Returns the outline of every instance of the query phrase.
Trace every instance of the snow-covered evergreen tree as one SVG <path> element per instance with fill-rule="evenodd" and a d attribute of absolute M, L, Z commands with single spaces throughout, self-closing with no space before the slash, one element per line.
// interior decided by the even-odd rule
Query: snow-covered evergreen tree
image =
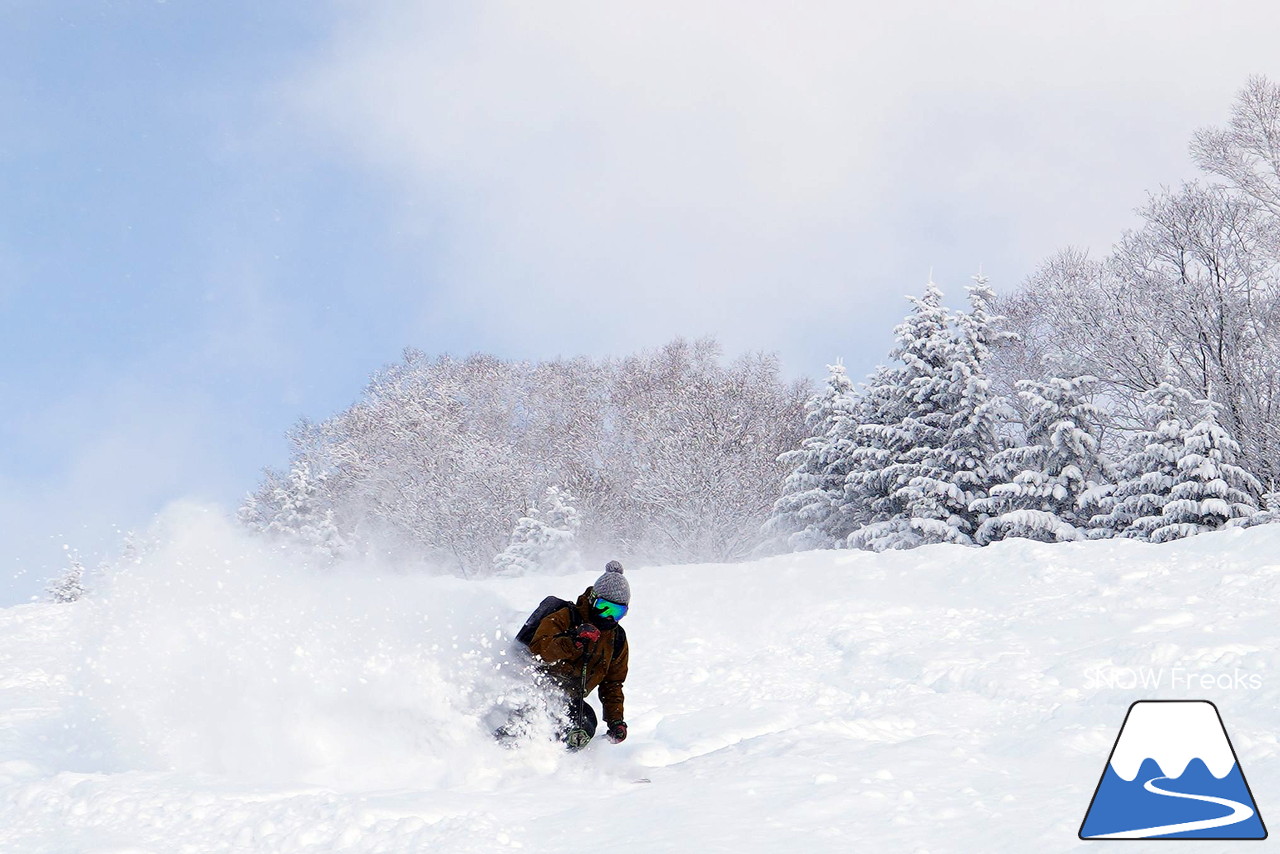
<path fill-rule="evenodd" d="M 1161 522 L 1163 508 L 1170 499 L 1170 491 L 1177 477 L 1178 460 L 1182 457 L 1188 427 L 1187 416 L 1194 404 L 1191 392 L 1179 386 L 1172 377 L 1141 395 L 1142 412 L 1147 428 L 1133 437 L 1130 453 L 1118 464 L 1115 484 L 1094 490 L 1100 512 L 1089 521 L 1089 536 L 1096 538 L 1115 536 L 1145 540 Z"/>
<path fill-rule="evenodd" d="M 1236 519 L 1247 519 L 1259 511 L 1255 496 L 1262 492 L 1262 486 L 1255 477 L 1237 464 L 1240 447 L 1218 420 L 1217 404 L 1205 400 L 1200 421 L 1185 434 L 1182 453 L 1177 462 L 1177 474 L 1169 490 L 1169 499 L 1163 506 L 1159 516 L 1140 519 L 1135 522 L 1136 527 L 1150 528 L 1149 539 L 1153 542 L 1165 542 L 1219 529 Z"/>
<path fill-rule="evenodd" d="M 85 595 L 84 578 L 85 571 L 82 563 L 78 560 L 73 558 L 65 571 L 45 589 L 50 602 L 63 604 L 77 601 Z"/>
<path fill-rule="evenodd" d="M 889 499 L 898 486 L 886 475 L 889 468 L 907 444 L 898 434 L 894 420 L 896 412 L 900 410 L 902 394 L 897 379 L 900 369 L 882 364 L 859 386 L 859 406 L 854 416 L 835 426 L 835 441 L 847 449 L 845 460 L 846 473 L 843 498 L 838 499 L 839 512 L 850 521 L 851 531 L 846 540 L 847 547 L 874 548 L 870 539 L 859 538 L 859 533 L 870 524 L 887 522 L 894 517 L 896 508 L 892 507 Z"/>
<path fill-rule="evenodd" d="M 241 521 L 252 529 L 298 543 L 326 557 L 338 557 L 346 551 L 347 544 L 337 524 L 327 491 L 328 474 L 314 471 L 307 459 L 296 459 L 283 479 L 270 472 L 266 486 L 257 494 L 248 496 L 238 515 Z"/>
<path fill-rule="evenodd" d="M 911 524 L 911 503 L 932 500 L 919 489 L 910 487 L 914 478 L 936 474 L 929 464 L 928 455 L 942 446 L 946 434 L 943 424 L 949 414 L 948 396 L 955 345 L 948 311 L 942 306 L 942 293 L 931 280 L 921 298 L 909 297 L 914 310 L 895 330 L 896 345 L 889 355 L 902 364 L 878 368 L 863 389 L 860 423 L 848 424 L 845 440 L 849 449 L 844 511 L 859 527 L 848 536 L 849 546 L 879 551 L 890 548 L 910 548 L 926 541 Z"/>
<path fill-rule="evenodd" d="M 576 535 L 581 523 L 580 516 L 573 504 L 573 497 L 564 489 L 554 486 L 547 488 L 540 506 L 535 505 L 526 516 L 519 519 L 512 533 L 509 545 L 493 559 L 495 574 L 507 576 L 516 576 L 544 572 L 560 571 L 578 564 Z"/>
<path fill-rule="evenodd" d="M 1070 379 L 1051 378 L 1046 381 L 1019 381 L 1019 394 L 1029 414 L 1025 445 L 1001 451 L 991 462 L 1006 481 L 991 488 L 989 496 L 974 502 L 974 509 L 989 516 L 976 533 L 975 539 L 980 545 L 1015 536 L 1047 542 L 1076 540 L 1089 519 L 1081 512 L 1080 499 L 1100 480 L 1107 467 L 1100 449 L 1097 425 L 1099 410 L 1086 398 L 1095 378 L 1084 376 Z"/>
<path fill-rule="evenodd" d="M 797 551 L 811 549 L 841 547 L 852 528 L 842 509 L 844 505 L 844 484 L 847 473 L 848 433 L 846 427 L 858 409 L 857 392 L 843 365 L 839 363 L 827 367 L 830 372 L 824 391 L 810 399 L 806 408 L 806 424 L 809 434 L 799 448 L 780 455 L 779 461 L 792 467 L 771 515 L 761 531 L 767 538 L 763 551 Z"/>
<path fill-rule="evenodd" d="M 1004 336 L 996 329 L 1001 318 L 991 312 L 994 295 L 983 276 L 969 289 L 970 311 L 953 316 L 941 303 L 941 293 L 931 281 L 921 299 L 911 299 L 915 310 L 895 331 L 897 344 L 891 355 L 903 365 L 878 369 L 863 395 L 865 420 L 853 428 L 845 499 L 853 508 L 852 517 L 865 522 L 847 538 L 850 545 L 878 550 L 942 542 L 970 544 L 984 516 L 973 508 L 973 501 L 983 497 L 993 478 L 989 461 L 1003 448 L 999 425 L 1008 412 L 1003 400 L 993 393 L 986 371 L 993 343 Z"/>
<path fill-rule="evenodd" d="M 997 324 L 1003 319 L 990 310 L 995 296 L 986 279 L 979 273 L 969 291 L 970 311 L 954 315 L 955 332 L 948 383 L 936 395 L 938 410 L 924 418 L 935 421 L 940 431 L 940 445 L 922 452 L 923 472 L 912 479 L 904 490 L 904 502 L 910 525 L 923 542 L 947 542 L 969 544 L 986 516 L 972 508 L 975 501 L 985 498 L 994 478 L 990 461 L 1005 447 L 1000 426 L 1011 414 L 1005 401 L 993 393 L 986 369 L 994 342 L 1010 337 L 998 331 Z"/>
<path fill-rule="evenodd" d="M 1227 523 L 1229 527 L 1252 527 L 1258 525 L 1280 523 L 1280 492 L 1273 490 L 1263 495 L 1260 503 L 1261 507 L 1257 513 L 1244 518 L 1234 519 Z"/>

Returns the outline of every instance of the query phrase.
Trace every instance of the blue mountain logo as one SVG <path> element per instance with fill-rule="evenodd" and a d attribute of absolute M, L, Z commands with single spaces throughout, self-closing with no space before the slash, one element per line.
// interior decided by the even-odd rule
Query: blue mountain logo
<path fill-rule="evenodd" d="M 1083 839 L 1265 839 L 1268 835 L 1215 704 L 1207 701 L 1138 701 L 1131 705 L 1078 835 Z"/>

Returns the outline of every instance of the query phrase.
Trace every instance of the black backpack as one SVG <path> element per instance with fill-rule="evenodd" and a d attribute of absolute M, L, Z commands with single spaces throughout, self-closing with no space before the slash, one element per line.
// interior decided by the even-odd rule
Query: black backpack
<path fill-rule="evenodd" d="M 526 647 L 530 644 L 542 620 L 551 614 L 565 608 L 570 610 L 570 628 L 575 628 L 583 622 L 575 604 L 555 596 L 547 596 L 530 615 L 515 636 L 515 640 Z M 614 631 L 613 654 L 617 655 L 625 643 L 626 638 L 624 630 L 619 624 Z"/>

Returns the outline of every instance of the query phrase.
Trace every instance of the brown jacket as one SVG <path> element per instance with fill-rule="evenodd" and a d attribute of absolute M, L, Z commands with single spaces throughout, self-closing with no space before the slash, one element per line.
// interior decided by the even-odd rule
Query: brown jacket
<path fill-rule="evenodd" d="M 629 649 L 625 634 L 620 627 L 602 632 L 598 641 L 588 645 L 585 651 L 579 650 L 572 639 L 579 625 L 588 621 L 593 590 L 589 587 L 577 600 L 578 619 L 572 619 L 568 608 L 563 608 L 550 614 L 541 621 L 529 646 L 530 650 L 546 663 L 545 670 L 568 692 L 575 695 L 583 673 L 584 653 L 586 657 L 586 682 L 584 697 L 598 687 L 605 722 L 624 720 L 624 701 L 623 684 L 628 673 Z M 621 639 L 615 656 L 615 635 L 621 633 Z"/>

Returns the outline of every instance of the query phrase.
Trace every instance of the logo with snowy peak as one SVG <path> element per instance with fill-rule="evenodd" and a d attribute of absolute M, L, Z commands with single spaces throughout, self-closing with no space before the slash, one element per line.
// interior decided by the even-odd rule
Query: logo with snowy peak
<path fill-rule="evenodd" d="M 1215 704 L 1208 701 L 1137 700 L 1130 707 L 1079 832 L 1080 839 L 1172 839 L 1263 840 L 1268 835 Z"/>

